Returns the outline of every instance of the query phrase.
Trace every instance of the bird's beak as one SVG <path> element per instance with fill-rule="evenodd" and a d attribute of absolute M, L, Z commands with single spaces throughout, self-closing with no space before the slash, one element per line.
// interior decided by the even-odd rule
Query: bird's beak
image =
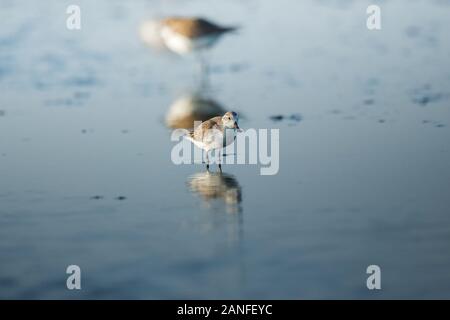
<path fill-rule="evenodd" d="M 238 126 L 237 122 L 234 123 L 234 127 L 238 132 L 242 132 L 243 130 Z"/>

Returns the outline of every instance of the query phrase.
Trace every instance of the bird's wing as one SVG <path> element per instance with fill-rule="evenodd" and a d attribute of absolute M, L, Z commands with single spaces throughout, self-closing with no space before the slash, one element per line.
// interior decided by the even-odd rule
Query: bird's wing
<path fill-rule="evenodd" d="M 189 38 L 196 38 L 208 35 L 214 34 L 218 34 L 234 30 L 236 28 L 230 27 L 222 27 L 215 24 L 205 19 L 201 18 L 192 18 L 174 17 L 164 19 L 164 24 L 170 28 L 175 32 Z"/>
<path fill-rule="evenodd" d="M 210 119 L 202 123 L 197 127 L 195 129 L 193 133 L 193 138 L 198 141 L 201 141 L 206 142 L 205 139 L 210 139 L 211 135 L 207 133 L 211 133 L 212 130 L 221 130 L 221 117 L 219 116 Z"/>

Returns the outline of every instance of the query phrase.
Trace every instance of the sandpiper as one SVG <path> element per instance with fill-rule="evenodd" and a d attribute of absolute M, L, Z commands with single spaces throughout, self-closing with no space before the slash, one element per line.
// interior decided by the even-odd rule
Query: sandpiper
<path fill-rule="evenodd" d="M 237 112 L 230 111 L 221 116 L 217 116 L 203 122 L 185 137 L 195 145 L 206 152 L 206 168 L 209 172 L 209 158 L 208 153 L 212 150 L 219 149 L 219 151 L 234 142 L 237 132 L 242 132 L 238 124 L 239 118 Z M 219 170 L 221 171 L 221 167 L 220 154 L 219 155 Z"/>
<path fill-rule="evenodd" d="M 207 83 L 208 71 L 208 63 L 203 53 L 206 49 L 210 48 L 225 34 L 236 30 L 238 27 L 228 26 L 221 26 L 200 17 L 168 17 L 163 19 L 145 21 L 140 28 L 140 36 L 143 41 L 159 51 L 166 49 L 171 52 L 181 55 L 185 55 L 192 52 L 196 54 L 199 63 L 201 79 L 202 83 Z"/>
<path fill-rule="evenodd" d="M 220 26 L 203 18 L 197 17 L 169 17 L 161 19 L 147 20 L 140 26 L 140 36 L 143 41 L 155 48 L 160 48 L 164 46 L 170 50 L 181 55 L 191 52 L 209 48 L 214 45 L 221 36 L 237 29 L 236 27 L 226 26 Z"/>
<path fill-rule="evenodd" d="M 179 54 L 185 54 L 189 52 L 209 48 L 216 43 L 219 38 L 226 33 L 236 30 L 236 27 L 220 26 L 203 18 L 197 17 L 169 17 L 161 20 L 161 36 L 164 42 L 169 49 Z"/>

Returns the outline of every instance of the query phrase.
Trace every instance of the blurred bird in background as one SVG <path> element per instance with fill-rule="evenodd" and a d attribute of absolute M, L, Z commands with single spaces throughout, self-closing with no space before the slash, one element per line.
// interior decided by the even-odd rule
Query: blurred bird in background
<path fill-rule="evenodd" d="M 201 75 L 207 76 L 208 72 L 208 64 L 204 55 L 204 51 L 214 46 L 222 36 L 228 33 L 236 31 L 238 27 L 232 26 L 221 26 L 201 17 L 169 17 L 157 20 L 150 20 L 143 23 L 140 28 L 140 36 L 143 42 L 157 49 L 167 49 L 180 55 L 186 55 L 190 53 L 195 53 L 199 62 Z"/>

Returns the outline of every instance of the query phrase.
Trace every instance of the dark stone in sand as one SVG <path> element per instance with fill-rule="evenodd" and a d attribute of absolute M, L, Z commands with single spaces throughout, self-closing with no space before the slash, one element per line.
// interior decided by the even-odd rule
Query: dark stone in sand
<path fill-rule="evenodd" d="M 96 196 L 92 196 L 91 199 L 95 200 L 99 200 L 105 198 L 103 196 L 99 195 L 94 195 Z"/>
<path fill-rule="evenodd" d="M 128 199 L 124 196 L 119 196 L 114 199 L 121 201 Z"/>
<path fill-rule="evenodd" d="M 299 122 L 303 119 L 302 118 L 300 114 L 292 114 L 288 116 L 280 115 L 274 115 L 270 116 L 270 119 L 275 122 L 283 121 L 283 120 L 287 119 L 294 122 Z M 291 125 L 293 124 L 288 124 Z"/>
<path fill-rule="evenodd" d="M 284 117 L 283 115 L 274 115 L 270 116 L 270 119 L 273 121 L 281 121 L 285 118 Z"/>
<path fill-rule="evenodd" d="M 417 104 L 423 105 L 427 105 L 431 100 L 430 97 L 426 96 L 422 96 L 424 97 L 415 98 L 414 101 Z"/>

